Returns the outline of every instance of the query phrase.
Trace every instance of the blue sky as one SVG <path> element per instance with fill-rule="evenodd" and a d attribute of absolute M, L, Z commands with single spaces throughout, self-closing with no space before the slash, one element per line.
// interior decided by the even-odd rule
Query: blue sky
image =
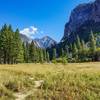
<path fill-rule="evenodd" d="M 70 14 L 72 9 L 79 4 L 84 3 L 91 1 L 92 0 L 0 0 L 0 26 L 1 26 L 5 23 L 10 24 L 12 25 L 14 29 L 19 28 L 23 34 L 27 34 L 27 36 L 32 36 L 34 38 L 40 38 L 44 36 L 49 36 L 56 40 L 56 41 L 60 41 L 61 37 L 62 38 L 64 31 L 64 26 L 65 24 L 69 19 Z M 25 33 L 26 32 L 28 33 Z"/>

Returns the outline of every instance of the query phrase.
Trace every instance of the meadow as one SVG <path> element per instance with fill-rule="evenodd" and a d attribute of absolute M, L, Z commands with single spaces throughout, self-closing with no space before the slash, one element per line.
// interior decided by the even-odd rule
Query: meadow
<path fill-rule="evenodd" d="M 61 64 L 26 64 L 8 65 L 0 65 L 0 100 L 100 100 L 100 63 L 96 63 L 92 62 L 93 63 L 75 63 L 63 65 Z"/>

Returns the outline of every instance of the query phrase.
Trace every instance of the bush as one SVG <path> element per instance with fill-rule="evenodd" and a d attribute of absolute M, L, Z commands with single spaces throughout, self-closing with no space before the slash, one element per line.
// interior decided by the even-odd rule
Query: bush
<path fill-rule="evenodd" d="M 52 63 L 60 63 L 64 64 L 68 63 L 66 58 L 64 57 L 62 58 L 57 58 L 56 60 L 52 60 Z"/>
<path fill-rule="evenodd" d="M 62 63 L 65 64 L 69 63 L 68 62 L 66 58 L 64 56 L 62 59 Z"/>
<path fill-rule="evenodd" d="M 62 63 L 62 58 L 57 58 L 56 61 L 58 63 Z"/>
<path fill-rule="evenodd" d="M 56 60 L 52 60 L 52 63 L 56 64 L 57 63 Z"/>

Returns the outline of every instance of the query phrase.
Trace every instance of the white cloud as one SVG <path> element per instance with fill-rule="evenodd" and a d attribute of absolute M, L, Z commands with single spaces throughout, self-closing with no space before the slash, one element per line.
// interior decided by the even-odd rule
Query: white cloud
<path fill-rule="evenodd" d="M 38 28 L 34 27 L 35 26 L 31 26 L 27 28 L 25 28 L 19 32 L 24 35 L 25 35 L 30 38 L 32 38 L 34 34 L 38 33 Z"/>

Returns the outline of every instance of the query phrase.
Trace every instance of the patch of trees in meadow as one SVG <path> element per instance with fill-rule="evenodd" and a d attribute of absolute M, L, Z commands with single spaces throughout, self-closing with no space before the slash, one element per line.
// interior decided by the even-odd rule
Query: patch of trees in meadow
<path fill-rule="evenodd" d="M 96 34 L 91 31 L 91 34 L 90 34 L 88 42 L 86 42 L 83 40 L 79 38 L 79 37 L 78 35 L 75 42 L 68 45 L 67 43 L 62 43 L 62 45 L 57 48 L 56 47 L 51 50 L 49 48 L 50 54 L 51 56 L 52 54 L 51 58 L 53 58 L 53 62 L 67 63 L 68 62 L 74 63 L 75 61 L 75 63 L 82 62 L 91 62 L 100 61 L 100 46 L 97 45 L 100 45 L 100 42 L 97 43 L 97 37 L 99 34 L 100 33 Z M 55 56 L 56 54 L 56 58 Z"/>
<path fill-rule="evenodd" d="M 12 27 L 10 26 L 12 25 L 7 26 L 6 24 L 1 28 L 0 33 L 0 63 L 3 64 L 9 64 L 24 63 L 37 63 L 41 62 L 39 63 L 49 62 L 49 54 L 45 49 L 37 48 L 34 43 L 33 41 L 30 43 L 22 43 L 20 36 L 19 30 L 17 28 L 16 31 L 13 31 Z"/>
<path fill-rule="evenodd" d="M 89 37 L 88 43 L 84 42 L 86 41 L 80 39 L 78 35 L 75 43 L 74 41 L 74 43 L 70 45 L 70 49 L 69 54 L 71 55 L 71 59 L 69 59 L 69 62 L 87 62 L 96 61 L 100 61 L 100 47 L 98 46 L 97 45 L 97 38 L 93 32 L 91 30 L 91 33 Z"/>

